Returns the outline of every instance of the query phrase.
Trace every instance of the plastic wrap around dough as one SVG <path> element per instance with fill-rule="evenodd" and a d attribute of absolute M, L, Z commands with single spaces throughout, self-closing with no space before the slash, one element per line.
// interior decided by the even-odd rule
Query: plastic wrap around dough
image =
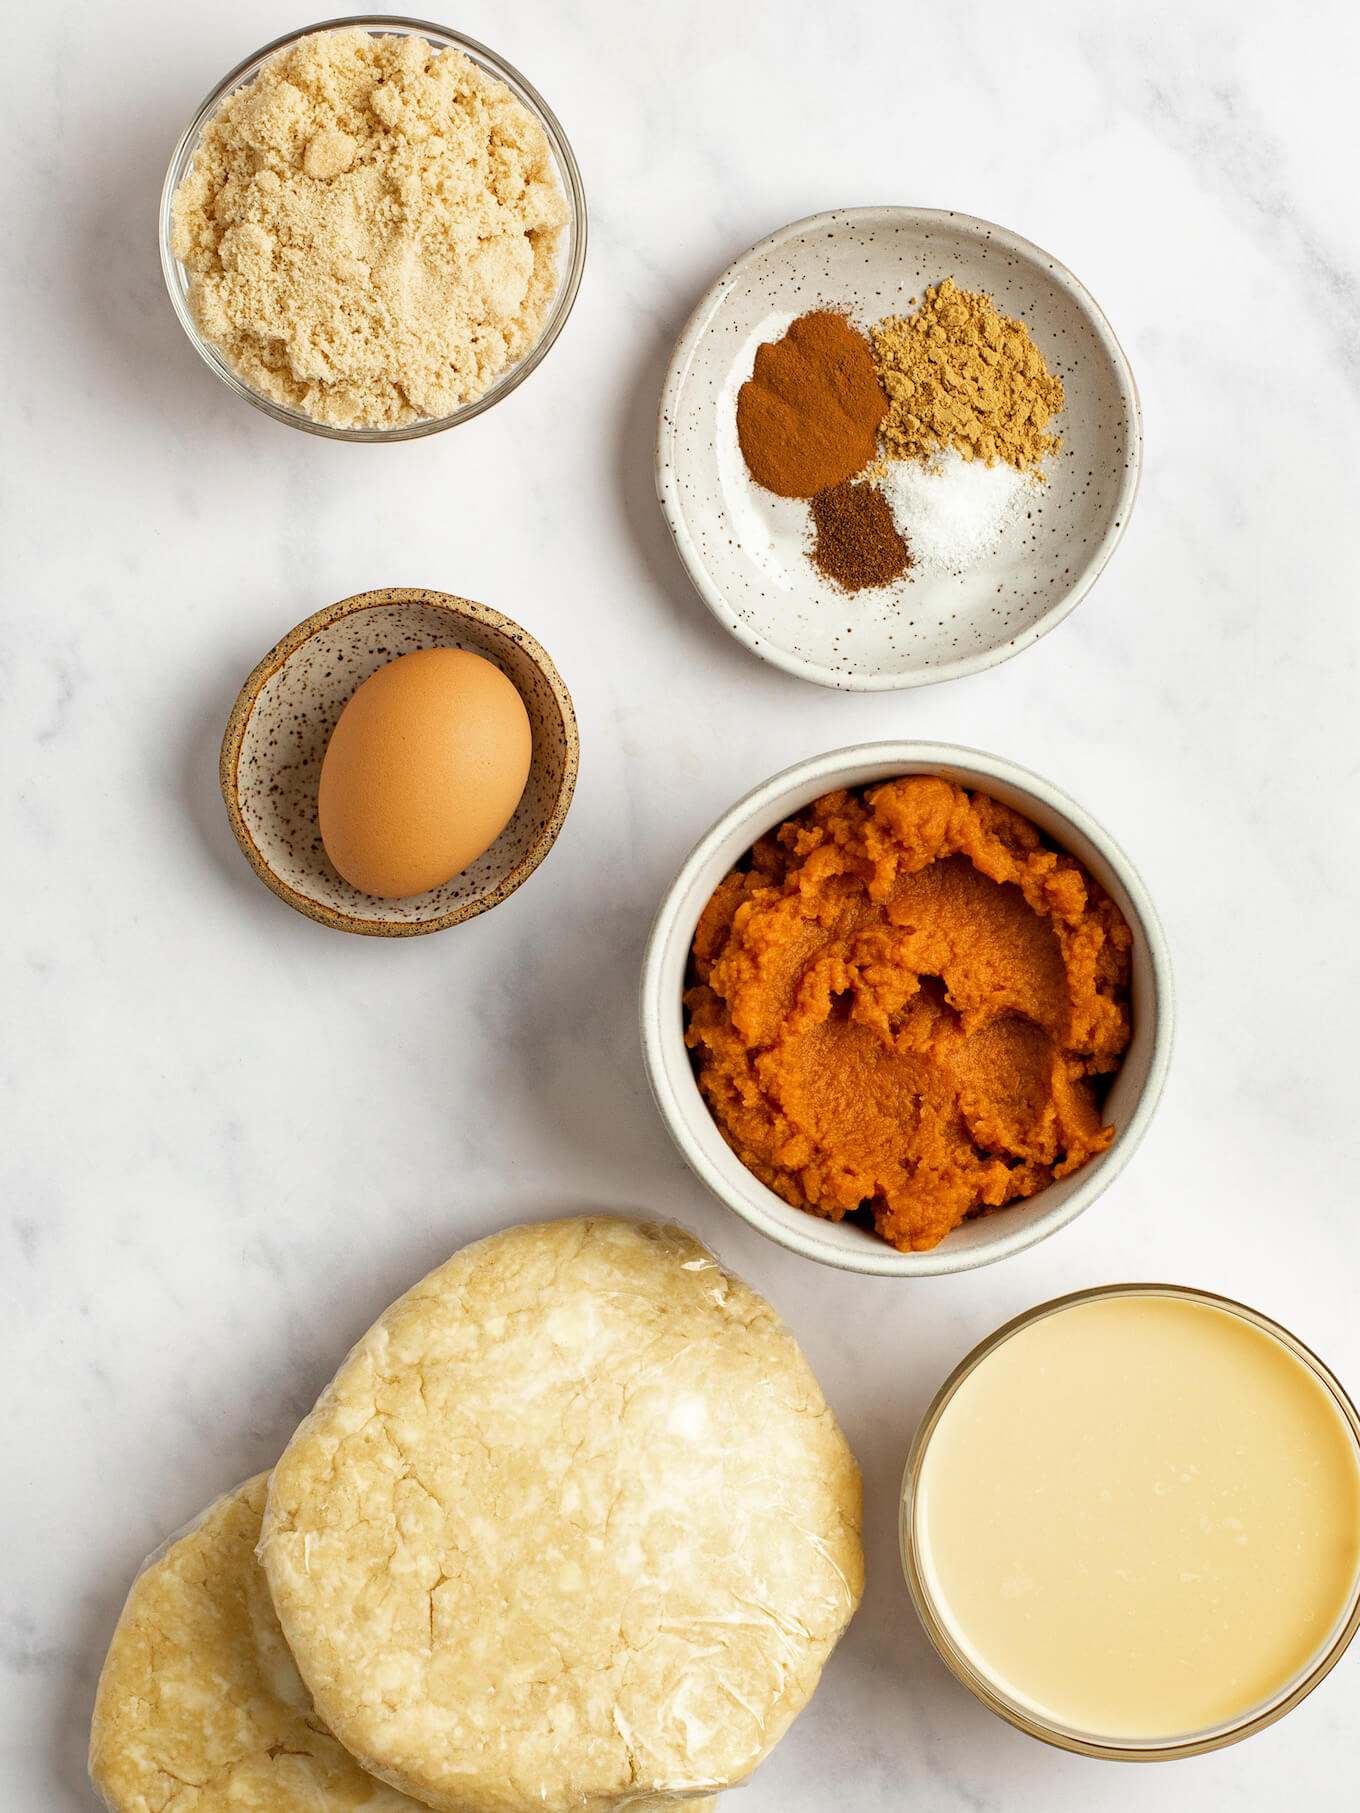
<path fill-rule="evenodd" d="M 800 1350 L 773 1310 L 684 1231 L 601 1215 L 508 1230 L 462 1250 L 393 1305 L 356 1346 L 273 1470 L 260 1550 L 284 1633 L 325 1723 L 368 1768 L 441 1813 L 638 1813 L 678 1805 L 744 1779 L 804 1706 L 863 1589 L 859 1470 Z"/>
<path fill-rule="evenodd" d="M 421 1813 L 407 1796 L 367 1774 L 319 1720 L 285 1643 L 256 1554 L 268 1476 L 261 1473 L 212 1505 L 194 1524 L 147 1560 L 129 1592 L 100 1676 L 91 1730 L 90 1778 L 113 1813 L 342 1813 Z"/>
<path fill-rule="evenodd" d="M 130 1591 L 99 1680 L 91 1737 L 89 1772 L 110 1813 L 424 1813 L 417 1803 L 366 1773 L 321 1724 L 287 1649 L 256 1554 L 268 1476 L 262 1473 L 222 1498 L 145 1560 Z M 690 1802 L 680 1813 L 711 1813 L 715 1801 Z"/>

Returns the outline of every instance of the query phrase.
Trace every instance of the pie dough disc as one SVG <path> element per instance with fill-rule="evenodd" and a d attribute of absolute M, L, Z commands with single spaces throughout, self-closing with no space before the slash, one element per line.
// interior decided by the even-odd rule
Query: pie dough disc
<path fill-rule="evenodd" d="M 368 1775 L 321 1724 L 289 1653 L 255 1554 L 269 1477 L 262 1473 L 222 1499 L 138 1576 L 125 1603 L 100 1677 L 93 1715 L 89 1764 L 93 1783 L 114 1813 L 422 1813 L 408 1797 Z"/>
<path fill-rule="evenodd" d="M 771 1309 L 684 1231 L 605 1216 L 513 1228 L 461 1251 L 394 1304 L 359 1342 L 273 1472 L 260 1550 L 283 1629 L 322 1717 L 366 1767 L 442 1813 L 605 1813 L 668 1806 L 743 1779 L 805 1704 L 862 1591 L 859 1470 L 796 1342 Z"/>

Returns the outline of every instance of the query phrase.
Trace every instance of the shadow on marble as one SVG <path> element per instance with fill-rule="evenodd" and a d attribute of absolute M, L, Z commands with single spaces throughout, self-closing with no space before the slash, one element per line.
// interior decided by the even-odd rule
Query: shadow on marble
<path fill-rule="evenodd" d="M 929 1400 L 930 1389 L 922 1382 L 910 1385 L 889 1414 L 868 1429 L 847 1418 L 846 1433 L 863 1471 L 866 1586 L 860 1609 L 827 1668 L 815 1702 L 818 1757 L 806 1767 L 827 1768 L 823 1751 L 828 1741 L 836 1748 L 839 1773 L 856 1783 L 864 1806 L 955 1805 L 960 1758 L 999 1743 L 1026 1743 L 980 1707 L 939 1661 L 918 1620 L 903 1576 L 898 1546 L 898 1510 L 902 1470 L 914 1427 Z M 798 1732 L 790 1734 L 791 1763 L 797 1773 Z M 958 1805 L 983 1805 L 965 1797 Z"/>
<path fill-rule="evenodd" d="M 111 1576 L 88 1595 L 89 1612 L 76 1653 L 63 1657 L 59 1675 L 64 1690 L 56 1701 L 48 1745 L 52 1796 L 45 1802 L 44 1813 L 86 1813 L 99 1804 L 89 1781 L 87 1767 L 90 1724 L 99 1672 L 127 1591 L 140 1561 L 139 1557 L 127 1562 L 127 1578 L 117 1583 Z"/>
<path fill-rule="evenodd" d="M 708 661 L 722 660 L 744 670 L 749 679 L 774 672 L 730 637 L 705 606 L 682 565 L 658 503 L 655 481 L 655 452 L 659 406 L 666 370 L 680 334 L 702 290 L 667 314 L 640 341 L 641 350 L 625 393 L 624 411 L 617 430 L 616 493 L 627 531 L 672 617 L 692 631 L 701 644 L 701 656 Z"/>
<path fill-rule="evenodd" d="M 502 1109 L 510 1120 L 540 1129 L 537 1138 L 545 1151 L 577 1153 L 588 1165 L 605 1197 L 632 1189 L 670 1144 L 653 1108 L 642 1073 L 637 1024 L 637 977 L 650 918 L 649 901 L 639 897 L 637 878 L 618 877 L 620 888 L 607 899 L 567 904 L 548 943 L 528 939 L 516 955 L 520 969 L 498 1028 L 497 1095 L 515 1100 L 514 1110 Z"/>
<path fill-rule="evenodd" d="M 238 689 L 234 670 L 205 687 L 181 719 L 178 734 L 178 755 L 174 772 L 178 799 L 173 802 L 190 824 L 203 853 L 236 904 L 254 909 L 276 906 L 286 915 L 289 910 L 263 887 L 245 861 L 231 831 L 220 788 L 218 770 L 223 731 Z"/>
<path fill-rule="evenodd" d="M 127 412 L 129 433 L 134 419 L 178 440 L 203 432 L 237 441 L 255 411 L 243 409 L 195 353 L 173 314 L 160 267 L 156 209 L 170 153 L 184 124 L 193 96 L 182 94 L 172 103 L 117 115 L 123 130 L 107 131 L 89 150 L 90 186 L 72 205 L 67 229 L 65 281 L 50 298 L 54 313 L 70 310 L 69 348 L 87 367 L 86 388 L 105 405 Z"/>

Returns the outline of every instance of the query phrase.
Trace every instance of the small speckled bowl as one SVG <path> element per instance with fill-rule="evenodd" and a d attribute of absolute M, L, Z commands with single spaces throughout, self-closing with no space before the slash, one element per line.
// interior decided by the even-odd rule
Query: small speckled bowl
<path fill-rule="evenodd" d="M 1122 537 L 1137 493 L 1142 454 L 1141 412 L 1129 363 L 1095 300 L 1069 271 L 1034 245 L 1001 227 L 958 213 L 902 206 L 831 211 L 784 227 L 738 258 L 703 298 L 680 338 L 663 389 L 656 454 L 658 495 L 678 550 L 696 588 L 720 623 L 764 660 L 825 686 L 856 690 L 902 689 L 977 672 L 1022 651 L 1063 620 L 1091 587 Z M 808 558 L 810 512 L 804 501 L 775 497 L 751 480 L 736 439 L 736 396 L 751 372 L 757 345 L 780 338 L 795 318 L 818 307 L 843 310 L 864 330 L 890 314 L 911 314 L 926 287 L 946 279 L 992 296 L 1003 313 L 1022 318 L 1051 371 L 1065 384 L 1065 407 L 1053 424 L 1064 445 L 1041 466 L 1046 478 L 984 559 L 958 574 L 907 575 L 890 586 L 847 594 L 826 581 Z"/>
<path fill-rule="evenodd" d="M 255 668 L 238 696 L 224 735 L 219 769 L 223 794 L 235 838 L 260 879 L 291 907 L 323 924 L 348 932 L 395 937 L 438 931 L 486 911 L 514 892 L 543 860 L 559 832 L 572 798 L 579 760 L 578 726 L 569 692 L 545 650 L 514 621 L 481 604 L 431 590 L 390 588 L 359 594 L 318 612 L 290 632 Z M 530 775 L 516 813 L 494 844 L 470 866 L 438 889 L 403 900 L 378 900 L 363 894 L 339 877 L 326 856 L 318 827 L 316 803 L 321 761 L 340 712 L 361 683 L 379 668 L 402 654 L 433 647 L 466 649 L 488 658 L 512 680 L 527 708 L 533 735 Z"/>

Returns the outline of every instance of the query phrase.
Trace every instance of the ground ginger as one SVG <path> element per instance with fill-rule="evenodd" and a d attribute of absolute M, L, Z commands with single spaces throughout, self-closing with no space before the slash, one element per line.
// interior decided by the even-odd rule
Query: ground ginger
<path fill-rule="evenodd" d="M 954 448 L 967 460 L 980 460 L 990 466 L 1001 460 L 1025 472 L 1061 446 L 1061 437 L 1047 432 L 1048 424 L 1063 406 L 1063 386 L 1049 371 L 1023 322 L 1004 316 L 986 294 L 960 290 L 950 277 L 926 291 L 921 308 L 911 316 L 889 317 L 870 330 L 875 366 L 890 405 L 878 432 L 888 458 L 927 460 L 941 449 Z"/>

